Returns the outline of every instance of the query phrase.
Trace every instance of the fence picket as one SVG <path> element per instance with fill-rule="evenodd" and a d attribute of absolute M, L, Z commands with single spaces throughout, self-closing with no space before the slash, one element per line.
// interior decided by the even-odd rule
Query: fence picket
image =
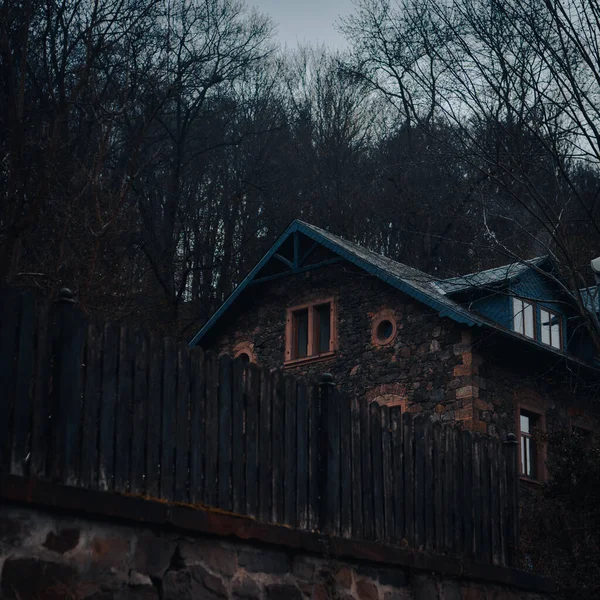
<path fill-rule="evenodd" d="M 413 432 L 413 420 L 410 414 L 406 413 L 403 416 L 403 432 L 404 464 L 404 484 L 403 491 L 406 538 L 409 547 L 414 547 L 414 530 L 415 526 L 414 503 L 414 456 L 413 443 L 414 439 Z"/>
<path fill-rule="evenodd" d="M 205 356 L 206 380 L 206 404 L 205 439 L 206 445 L 205 454 L 204 504 L 217 507 L 218 499 L 217 474 L 218 462 L 219 418 L 219 374 L 218 359 L 214 352 L 207 352 Z"/>
<path fill-rule="evenodd" d="M 43 478 L 47 467 L 48 451 L 50 444 L 50 424 L 51 418 L 50 408 L 51 364 L 52 359 L 51 350 L 51 327 L 53 315 L 49 302 L 45 301 L 39 301 L 37 307 L 35 373 L 32 426 L 30 475 Z M 101 350 L 100 346 L 94 363 L 90 367 L 98 373 L 98 386 L 100 381 L 101 357 Z M 2 409 L 0 404 L 0 421 L 2 418 Z M 97 342 L 101 347 L 101 338 Z M 93 424 L 97 429 L 98 423 Z M 94 436 L 98 434 L 96 429 Z"/>
<path fill-rule="evenodd" d="M 283 523 L 284 511 L 284 492 L 282 484 L 281 486 L 284 466 L 284 448 L 283 439 L 284 423 L 285 401 L 285 383 L 282 375 L 280 371 L 276 370 L 272 374 L 272 381 L 271 385 L 272 395 L 272 464 L 271 479 L 273 503 L 272 508 L 272 518 L 275 523 Z"/>
<path fill-rule="evenodd" d="M 245 370 L 242 358 L 238 357 L 233 361 L 232 402 L 232 458 L 231 480 L 232 494 L 232 510 L 239 514 L 246 512 L 246 503 L 244 481 L 244 477 L 246 465 L 244 430 L 245 410 L 245 400 L 244 393 L 245 383 L 248 376 Z"/>
<path fill-rule="evenodd" d="M 81 463 L 81 486 L 95 489 L 97 485 L 99 414 L 99 396 L 101 380 L 101 336 L 95 324 L 90 324 L 88 327 L 85 359 L 86 371 L 83 405 L 82 436 Z"/>
<path fill-rule="evenodd" d="M 232 445 L 232 396 L 233 392 L 232 381 L 232 359 L 227 355 L 222 355 L 219 359 L 219 404 L 218 409 L 219 413 L 218 460 L 218 501 L 217 506 L 226 510 L 232 510 L 231 487 Z"/>
<path fill-rule="evenodd" d="M 307 529 L 309 526 L 308 508 L 309 486 L 309 457 L 310 453 L 309 446 L 309 388 L 305 379 L 301 378 L 298 382 L 296 395 L 297 401 L 296 427 L 297 439 L 297 462 L 295 466 L 295 470 L 297 475 L 297 494 L 296 498 L 297 504 L 297 526 L 301 529 Z"/>
<path fill-rule="evenodd" d="M 392 435 L 390 411 L 388 406 L 381 406 L 382 441 L 383 490 L 384 506 L 384 538 L 387 543 L 393 543 L 394 535 L 394 526 L 393 485 L 393 479 L 394 473 L 393 469 L 392 448 Z"/>
<path fill-rule="evenodd" d="M 308 483 L 309 487 L 308 508 L 309 529 L 314 530 L 318 529 L 320 522 L 320 494 L 321 490 L 320 485 L 319 469 L 320 453 L 320 435 L 319 435 L 321 424 L 320 398 L 319 387 L 315 381 L 310 381 L 308 389 L 309 421 L 309 468 Z"/>
<path fill-rule="evenodd" d="M 259 463 L 258 467 L 259 479 L 258 497 L 259 503 L 259 516 L 262 521 L 266 522 L 270 522 L 272 518 L 272 485 L 271 481 L 272 469 L 272 431 L 271 427 L 272 407 L 272 401 L 271 376 L 268 367 L 263 367 L 261 371 L 259 408 Z"/>
<path fill-rule="evenodd" d="M 162 499 L 172 500 L 174 493 L 174 446 L 176 439 L 175 427 L 176 423 L 176 408 L 177 364 L 177 347 L 174 339 L 168 337 L 164 343 L 163 389 L 162 396 L 162 412 L 161 451 L 160 470 L 161 476 L 160 495 Z"/>
<path fill-rule="evenodd" d="M 384 513 L 385 509 L 384 504 L 383 476 L 382 443 L 382 434 L 381 407 L 376 403 L 371 403 L 369 407 L 371 432 L 371 447 L 370 451 L 372 468 L 371 479 L 371 484 L 373 491 L 373 517 L 375 541 L 384 541 Z"/>
<path fill-rule="evenodd" d="M 188 345 L 178 344 L 177 392 L 174 401 L 176 422 L 175 426 L 176 436 L 174 447 L 175 456 L 174 461 L 175 468 L 174 481 L 174 500 L 181 502 L 189 502 L 188 482 L 190 431 L 190 355 Z"/>
<path fill-rule="evenodd" d="M 134 337 L 135 342 L 134 346 L 135 350 L 134 354 L 132 424 L 131 457 L 131 493 L 141 495 L 144 491 L 145 459 L 147 428 L 148 369 L 148 337 L 137 330 Z"/>
<path fill-rule="evenodd" d="M 115 448 L 116 455 L 115 470 L 115 489 L 120 492 L 125 492 L 129 491 L 131 456 L 132 422 L 131 418 L 133 389 L 133 364 L 134 356 L 132 340 L 132 335 L 126 326 L 121 326 L 120 334 L 117 396 Z"/>
<path fill-rule="evenodd" d="M 259 428 L 259 409 L 261 378 L 260 369 L 254 364 L 249 364 L 247 371 L 245 401 L 246 428 L 245 435 L 245 480 L 246 490 L 245 494 L 246 502 L 245 513 L 256 518 L 259 514 L 259 504 L 258 500 L 259 484 L 259 440 L 258 436 Z"/>
<path fill-rule="evenodd" d="M 35 307 L 34 298 L 32 292 L 27 292 L 21 295 L 21 307 L 19 321 L 17 365 L 15 370 L 16 388 L 15 401 L 13 413 L 13 428 L 11 466 L 11 473 L 18 475 L 26 475 L 28 471 L 28 457 L 32 403 L 31 387 L 34 364 L 34 337 Z"/>
<path fill-rule="evenodd" d="M 394 517 L 394 535 L 393 542 L 396 544 L 401 544 L 405 534 L 404 507 L 403 503 L 404 483 L 403 460 L 404 462 L 402 436 L 402 415 L 400 406 L 395 406 L 390 410 L 392 431 L 392 445 L 393 467 L 394 476 L 393 481 Z"/>
<path fill-rule="evenodd" d="M 340 484 L 340 499 L 341 503 L 340 522 L 340 534 L 344 537 L 351 537 L 352 529 L 352 470 L 351 405 L 348 397 L 344 396 L 340 401 L 340 459 L 341 463 Z"/>
<path fill-rule="evenodd" d="M 359 539 L 363 537 L 363 515 L 362 492 L 363 484 L 361 464 L 361 425 L 359 400 L 355 396 L 350 400 L 351 416 L 351 433 L 352 475 L 352 537 Z"/>
<path fill-rule="evenodd" d="M 12 434 L 11 420 L 14 403 L 16 381 L 14 375 L 16 369 L 18 344 L 18 329 L 20 306 L 20 297 L 17 291 L 11 290 L 4 290 L 1 295 L 0 312 L 0 364 L 0 387 L 2 391 L 0 403 L 0 471 L 10 471 L 10 458 Z"/>
<path fill-rule="evenodd" d="M 118 347 L 118 328 L 114 322 L 106 322 L 104 328 L 102 351 L 102 379 L 99 448 L 99 489 L 104 490 L 113 489 L 114 481 L 114 451 L 115 418 L 117 389 Z"/>
<path fill-rule="evenodd" d="M 362 493 L 363 517 L 363 528 L 364 538 L 372 541 L 375 537 L 374 510 L 372 480 L 371 443 L 371 432 L 369 416 L 369 407 L 365 401 L 360 403 L 361 437 Z"/>
<path fill-rule="evenodd" d="M 195 347 L 191 353 L 190 387 L 191 391 L 190 406 L 190 501 L 193 504 L 199 503 L 203 500 L 204 480 L 203 460 L 204 456 L 206 421 L 206 402 L 205 389 L 206 381 L 205 374 L 204 351 L 199 347 Z"/>
<path fill-rule="evenodd" d="M 296 520 L 297 473 L 296 465 L 297 459 L 297 415 L 296 380 L 287 374 L 284 378 L 285 399 L 284 410 L 284 459 L 283 478 L 284 512 L 283 520 L 286 525 L 295 526 Z"/>
<path fill-rule="evenodd" d="M 160 487 L 161 436 L 162 426 L 162 383 L 164 360 L 164 349 L 160 339 L 155 335 L 151 335 L 149 343 L 149 368 L 147 410 L 147 434 L 146 457 L 146 494 L 153 498 L 159 497 Z"/>

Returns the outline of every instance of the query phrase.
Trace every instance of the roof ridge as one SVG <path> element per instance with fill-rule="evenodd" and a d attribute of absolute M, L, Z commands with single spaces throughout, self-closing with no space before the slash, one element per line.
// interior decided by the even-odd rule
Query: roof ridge
<path fill-rule="evenodd" d="M 521 266 L 529 265 L 546 260 L 549 255 L 539 255 L 541 256 L 534 257 L 530 259 L 526 259 L 521 261 L 516 260 L 512 262 L 482 270 L 438 280 L 438 281 L 443 283 L 466 279 L 466 278 L 491 272 L 497 270 L 505 269 L 514 265 Z"/>

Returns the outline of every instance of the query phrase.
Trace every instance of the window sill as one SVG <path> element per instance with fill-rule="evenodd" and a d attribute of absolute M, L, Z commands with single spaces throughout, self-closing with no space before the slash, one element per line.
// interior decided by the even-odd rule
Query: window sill
<path fill-rule="evenodd" d="M 519 477 L 520 481 L 525 482 L 529 484 L 531 484 L 535 486 L 543 486 L 545 482 L 540 480 L 534 479 L 531 478 L 524 475 L 520 475 Z"/>
<path fill-rule="evenodd" d="M 335 351 L 331 351 L 325 353 L 294 359 L 289 360 L 284 362 L 284 367 L 302 365 L 310 363 L 319 362 L 327 360 L 335 356 Z"/>

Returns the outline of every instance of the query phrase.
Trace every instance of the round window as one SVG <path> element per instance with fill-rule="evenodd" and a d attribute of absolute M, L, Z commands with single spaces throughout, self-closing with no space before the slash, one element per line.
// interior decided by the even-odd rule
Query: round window
<path fill-rule="evenodd" d="M 384 309 L 374 316 L 372 322 L 371 339 L 373 344 L 377 346 L 386 346 L 392 343 L 396 336 L 397 332 L 397 325 L 396 316 L 392 310 L 388 309 Z"/>
<path fill-rule="evenodd" d="M 394 328 L 393 324 L 390 319 L 385 319 L 380 322 L 377 327 L 377 338 L 379 342 L 385 342 L 389 340 L 392 336 L 394 332 Z"/>

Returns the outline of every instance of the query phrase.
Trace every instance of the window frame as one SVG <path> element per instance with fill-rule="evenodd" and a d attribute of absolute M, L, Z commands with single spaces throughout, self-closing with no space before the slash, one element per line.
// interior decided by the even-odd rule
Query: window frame
<path fill-rule="evenodd" d="M 544 305 L 532 300 L 529 300 L 515 295 L 511 297 L 511 310 L 512 314 L 511 321 L 511 330 L 518 335 L 535 341 L 546 346 L 562 352 L 565 352 L 564 335 L 564 315 L 557 311 L 549 308 Z M 558 347 L 552 344 L 552 333 L 550 325 L 550 343 L 544 342 L 542 338 L 543 332 L 542 327 L 543 327 L 541 314 L 543 310 L 553 317 L 557 317 L 559 327 L 558 340 L 559 344 Z M 527 305 L 532 307 L 533 321 L 533 336 L 530 336 L 525 333 L 525 308 L 523 308 L 522 313 L 523 332 L 516 329 L 515 322 L 517 313 L 515 305 L 518 301 L 523 305 Z"/>
<path fill-rule="evenodd" d="M 521 430 L 521 416 L 523 412 L 536 418 L 534 429 L 542 435 L 546 433 L 546 419 L 545 412 L 538 406 L 528 402 L 519 402 L 516 408 L 516 426 L 518 445 L 518 465 L 520 478 L 526 481 L 541 484 L 547 480 L 546 459 L 546 443 L 538 438 L 535 433 L 531 433 L 524 434 Z M 523 472 L 522 457 L 522 438 L 524 435 L 534 440 L 536 447 L 536 477 L 532 477 Z"/>
<path fill-rule="evenodd" d="M 337 311 L 335 297 L 325 297 L 301 304 L 289 307 L 286 312 L 285 352 L 284 365 L 292 365 L 326 359 L 334 355 L 337 349 Z M 319 334 L 316 330 L 316 319 L 317 307 L 324 305 L 329 303 L 330 307 L 329 315 L 330 323 L 329 350 L 320 353 L 318 349 L 319 341 Z M 299 357 L 295 355 L 294 347 L 297 342 L 297 331 L 295 328 L 295 314 L 308 309 L 308 329 L 307 352 L 306 356 Z"/>
<path fill-rule="evenodd" d="M 512 330 L 518 334 L 529 339 L 538 340 L 537 331 L 537 305 L 535 302 L 527 300 L 518 296 L 512 296 Z M 526 308 L 525 305 L 530 306 L 532 310 L 533 323 L 532 324 L 532 335 L 530 336 L 525 333 L 526 329 L 525 322 L 525 312 Z M 515 326 L 515 322 L 517 314 L 515 307 L 516 302 L 520 302 L 523 307 L 521 311 L 523 327 L 523 332 L 517 330 Z"/>
<path fill-rule="evenodd" d="M 555 349 L 563 350 L 563 319 L 561 314 L 542 305 L 539 305 L 540 315 L 540 342 L 551 347 Z M 545 311 L 550 317 L 549 335 L 550 343 L 543 342 L 543 329 L 544 325 L 542 319 L 542 311 Z M 559 347 L 552 345 L 552 317 L 556 317 L 558 321 L 559 330 L 558 335 Z"/>

